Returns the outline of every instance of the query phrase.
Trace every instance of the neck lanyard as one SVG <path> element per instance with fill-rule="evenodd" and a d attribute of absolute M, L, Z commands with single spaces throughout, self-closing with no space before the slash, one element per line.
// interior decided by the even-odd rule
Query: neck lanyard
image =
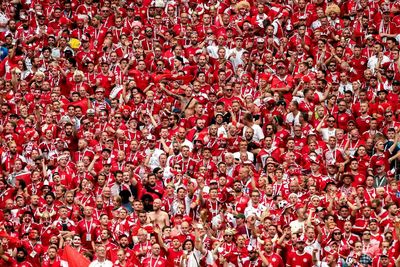
<path fill-rule="evenodd" d="M 153 257 L 151 258 L 150 263 L 150 267 L 156 267 L 160 257 L 159 255 L 156 259 L 155 264 L 154 262 L 154 266 L 152 263 L 153 261 Z"/>
<path fill-rule="evenodd" d="M 375 195 L 375 188 L 371 188 L 373 189 L 371 190 L 366 189 L 366 193 L 367 193 L 370 199 L 376 198 L 375 197 L 376 193 Z M 372 191 L 372 193 L 369 192 Z"/>
<path fill-rule="evenodd" d="M 87 233 L 90 233 L 92 228 L 93 219 L 91 219 L 90 222 L 89 227 L 86 219 L 85 222 L 85 227 L 87 231 Z"/>

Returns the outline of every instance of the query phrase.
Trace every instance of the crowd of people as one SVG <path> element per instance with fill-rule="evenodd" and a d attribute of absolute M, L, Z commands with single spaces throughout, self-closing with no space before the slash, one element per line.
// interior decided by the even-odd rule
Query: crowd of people
<path fill-rule="evenodd" d="M 399 96 L 400 88 L 400 2 L 396 0 L 250 0 L 167 1 L 158 0 L 0 0 L 0 156 L 0 266 L 39 267 L 92 266 L 143 267 L 248 267 L 252 266 L 293 267 L 324 266 L 373 267 L 400 266 L 400 192 L 399 188 L 400 126 Z"/>

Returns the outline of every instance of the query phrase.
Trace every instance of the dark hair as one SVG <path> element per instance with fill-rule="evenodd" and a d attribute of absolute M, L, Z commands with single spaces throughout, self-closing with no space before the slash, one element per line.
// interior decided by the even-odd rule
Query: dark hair
<path fill-rule="evenodd" d="M 182 248 L 183 250 L 186 244 L 187 243 L 191 243 L 192 244 L 192 248 L 194 248 L 194 242 L 190 239 L 186 239 L 182 244 Z"/>

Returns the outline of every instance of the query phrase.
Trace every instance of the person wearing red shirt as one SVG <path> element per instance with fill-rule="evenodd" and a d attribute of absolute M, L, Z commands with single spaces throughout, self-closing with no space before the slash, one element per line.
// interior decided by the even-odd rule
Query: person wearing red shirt
<path fill-rule="evenodd" d="M 287 260 L 286 266 L 289 267 L 312 267 L 314 263 L 313 262 L 313 257 L 309 254 L 304 251 L 305 247 L 305 243 L 303 239 L 298 238 L 295 247 L 296 245 L 296 250 L 289 253 Z"/>
<path fill-rule="evenodd" d="M 261 251 L 260 253 L 260 257 L 264 265 L 266 265 L 272 267 L 284 267 L 284 264 L 282 259 L 281 256 L 273 251 L 273 242 L 270 240 L 266 240 L 264 246 L 264 251 Z"/>
<path fill-rule="evenodd" d="M 239 103 L 242 103 L 241 99 L 233 94 L 233 88 L 231 83 L 226 83 L 226 84 L 223 88 L 223 96 L 218 101 L 224 103 L 224 106 L 225 110 L 229 110 L 230 107 L 232 107 L 232 105 L 235 100 L 239 101 Z"/>
<path fill-rule="evenodd" d="M 35 228 L 31 229 L 28 235 L 28 239 L 23 241 L 22 242 L 22 246 L 26 249 L 27 253 L 27 260 L 31 263 L 33 267 L 40 267 L 41 265 L 41 258 L 44 254 L 45 252 L 44 248 L 41 243 L 40 245 L 39 238 L 39 230 Z"/>
<path fill-rule="evenodd" d="M 143 266 L 166 266 L 166 259 L 160 255 L 161 249 L 160 245 L 156 243 L 151 246 L 151 255 L 143 260 L 142 263 Z"/>
<path fill-rule="evenodd" d="M 259 267 L 263 266 L 263 262 L 260 258 L 259 253 L 256 249 L 250 246 L 251 248 L 250 250 L 248 247 L 249 252 L 249 256 L 244 258 L 240 259 L 241 262 L 243 267 Z"/>
<path fill-rule="evenodd" d="M 58 257 L 58 249 L 56 245 L 52 245 L 47 249 L 46 258 L 46 259 L 42 261 L 42 267 L 67 267 L 68 265 L 68 263 L 64 260 L 61 259 L 59 255 Z"/>
<path fill-rule="evenodd" d="M 276 74 L 273 76 L 271 84 L 271 88 L 273 92 L 278 92 L 282 93 L 285 99 L 285 101 L 289 102 L 292 100 L 292 96 L 291 91 L 293 88 L 293 79 L 292 75 L 288 74 L 286 66 L 283 60 L 280 60 L 276 62 Z"/>
<path fill-rule="evenodd" d="M 15 259 L 9 255 L 5 254 L 3 248 L 3 246 L 1 246 L 0 249 L 0 258 L 7 263 L 8 263 L 8 266 L 17 267 L 33 267 L 33 266 L 28 259 L 28 253 L 26 249 L 22 246 L 17 248 L 17 253 Z"/>
<path fill-rule="evenodd" d="M 96 231 L 96 229 L 100 224 L 98 220 L 93 219 L 93 207 L 89 206 L 85 206 L 84 209 L 84 217 L 86 217 L 79 222 L 78 223 L 76 227 L 76 234 L 78 234 L 81 238 L 83 242 L 82 243 L 83 247 L 88 250 L 93 250 L 95 239 L 94 241 L 95 236 L 94 235 Z"/>
<path fill-rule="evenodd" d="M 366 132 L 369 128 L 371 117 L 369 114 L 369 103 L 367 102 L 361 102 L 359 105 L 359 111 L 357 115 L 356 121 L 357 129 L 358 129 L 360 133 L 362 133 Z M 353 113 L 354 115 L 355 111 L 353 108 Z"/>
<path fill-rule="evenodd" d="M 181 258 L 184 253 L 182 249 L 182 244 L 180 241 L 178 236 L 174 236 L 173 235 L 171 245 L 170 243 L 168 247 L 164 242 L 163 238 L 161 235 L 160 228 L 157 227 L 154 229 L 157 235 L 158 239 L 158 241 L 160 245 L 166 253 L 167 260 L 165 266 L 168 267 L 177 267 L 181 266 Z"/>

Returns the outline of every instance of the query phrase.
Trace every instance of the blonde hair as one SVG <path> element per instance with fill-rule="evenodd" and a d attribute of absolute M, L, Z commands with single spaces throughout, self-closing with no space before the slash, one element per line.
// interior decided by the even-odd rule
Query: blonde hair
<path fill-rule="evenodd" d="M 337 14 L 335 15 L 340 15 L 340 10 L 339 6 L 336 5 L 336 4 L 332 4 L 330 5 L 326 8 L 325 13 L 326 16 L 331 16 L 329 15 L 333 12 Z"/>

